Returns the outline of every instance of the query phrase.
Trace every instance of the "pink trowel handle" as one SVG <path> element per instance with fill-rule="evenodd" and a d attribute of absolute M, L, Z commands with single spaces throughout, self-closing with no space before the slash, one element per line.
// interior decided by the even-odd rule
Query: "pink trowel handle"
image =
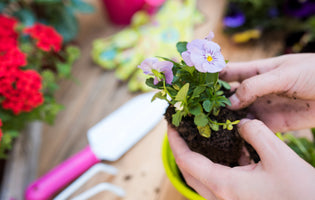
<path fill-rule="evenodd" d="M 49 199 L 57 192 L 70 183 L 79 176 L 86 171 L 92 166 L 100 161 L 91 150 L 90 146 L 87 146 L 86 148 L 79 152 L 62 163 L 54 168 L 46 174 L 29 185 L 26 191 L 25 196 L 26 200 L 40 200 Z"/>

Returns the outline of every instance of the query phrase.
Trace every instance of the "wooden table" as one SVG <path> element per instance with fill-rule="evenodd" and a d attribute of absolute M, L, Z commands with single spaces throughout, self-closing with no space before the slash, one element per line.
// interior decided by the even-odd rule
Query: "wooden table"
<path fill-rule="evenodd" d="M 94 39 L 105 37 L 115 33 L 123 28 L 111 24 L 103 12 L 102 6 L 99 0 L 90 0 L 95 6 L 96 12 L 92 14 L 80 15 L 80 32 L 78 38 L 81 49 L 81 57 L 75 64 L 73 70 L 73 76 L 77 79 L 79 83 L 68 81 L 62 81 L 60 90 L 57 93 L 57 100 L 66 107 L 58 116 L 53 126 L 44 125 L 42 139 L 37 176 L 41 176 L 52 168 L 80 150 L 85 147 L 88 143 L 86 136 L 87 130 L 103 118 L 112 112 L 132 97 L 136 95 L 129 92 L 126 85 L 115 78 L 114 71 L 106 71 L 92 62 L 90 54 L 92 49 L 92 43 Z M 165 174 L 161 159 L 161 145 L 166 129 L 166 125 L 165 121 L 161 121 L 156 127 L 119 160 L 111 163 L 104 162 L 117 168 L 120 172 L 115 176 L 111 176 L 101 173 L 94 177 L 85 185 L 72 196 L 75 196 L 92 186 L 102 182 L 109 182 L 121 187 L 126 191 L 126 200 L 181 200 L 185 199 L 171 184 Z M 279 45 L 272 43 L 265 43 L 257 44 L 253 46 L 249 45 L 239 46 L 233 45 L 227 37 L 223 35 L 221 25 L 221 20 L 225 4 L 225 1 L 210 0 L 198 0 L 198 7 L 205 16 L 205 20 L 203 24 L 196 27 L 195 32 L 195 38 L 204 38 L 210 30 L 214 30 L 216 34 L 215 41 L 221 45 L 223 54 L 229 61 L 244 61 L 273 56 L 278 49 Z M 92 199 L 103 199 L 110 200 L 119 198 L 107 192 L 101 192 Z"/>

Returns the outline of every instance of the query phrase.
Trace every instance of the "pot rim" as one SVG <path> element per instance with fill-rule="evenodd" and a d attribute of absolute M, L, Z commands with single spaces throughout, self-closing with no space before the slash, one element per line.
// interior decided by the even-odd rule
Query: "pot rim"
<path fill-rule="evenodd" d="M 175 159 L 171 150 L 168 139 L 167 134 L 166 134 L 163 141 L 162 148 L 162 160 L 165 171 L 167 176 L 175 188 L 184 196 L 189 199 L 196 200 L 205 200 L 205 199 L 189 187 L 187 185 L 183 180 L 180 175 L 180 172 L 176 164 Z"/>

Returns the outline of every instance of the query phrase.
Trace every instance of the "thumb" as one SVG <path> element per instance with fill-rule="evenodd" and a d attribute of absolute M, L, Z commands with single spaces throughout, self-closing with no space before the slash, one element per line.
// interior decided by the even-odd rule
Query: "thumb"
<path fill-rule="evenodd" d="M 277 159 L 282 148 L 285 144 L 278 138 L 275 135 L 262 121 L 256 120 L 243 119 L 238 125 L 238 128 L 239 132 L 243 139 L 253 146 L 253 147 L 257 152 L 260 157 L 262 162 L 264 163 L 268 162 L 269 163 L 274 163 Z"/>
<path fill-rule="evenodd" d="M 288 86 L 288 79 L 283 75 L 283 71 L 281 75 L 280 70 L 274 70 L 269 72 L 249 78 L 243 81 L 237 89 L 235 93 L 229 98 L 232 104 L 229 108 L 233 110 L 240 109 L 246 107 L 252 103 L 259 97 L 261 97 L 265 95 L 275 93 L 279 93 L 284 91 L 287 90 Z"/>

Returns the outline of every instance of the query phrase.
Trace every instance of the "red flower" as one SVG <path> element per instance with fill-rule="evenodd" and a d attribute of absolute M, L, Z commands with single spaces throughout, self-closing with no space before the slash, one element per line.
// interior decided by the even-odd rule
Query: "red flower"
<path fill-rule="evenodd" d="M 12 45 L 11 47 L 5 50 L 1 50 L 0 48 L 0 61 L 1 65 L 12 67 L 16 67 L 25 66 L 27 63 L 26 59 L 26 55 L 22 52 L 20 50 L 17 46 Z M 0 40 L 1 42 L 1 38 Z"/>
<path fill-rule="evenodd" d="M 23 111 L 28 112 L 35 108 L 43 103 L 44 99 L 42 94 L 40 90 L 42 86 L 41 79 L 40 75 L 34 70 L 29 70 L 23 71 L 18 69 L 15 74 L 11 74 L 11 79 L 5 82 L 6 78 L 2 80 L 2 89 L 0 90 L 0 94 L 6 97 L 2 103 L 3 108 L 12 110 L 14 114 L 18 114 Z M 9 83 L 12 81 L 13 76 L 13 82 Z"/>
<path fill-rule="evenodd" d="M 33 27 L 26 28 L 24 29 L 24 33 L 28 34 L 33 38 L 37 40 L 37 44 L 36 42 L 37 47 L 43 50 L 44 51 L 49 51 L 52 49 L 56 52 L 58 52 L 61 48 L 63 38 L 62 37 L 53 27 L 44 25 L 44 24 L 37 23 L 32 26 Z"/>
<path fill-rule="evenodd" d="M 15 26 L 17 23 L 17 22 L 14 18 L 5 16 L 5 15 L 0 14 L 0 37 L 4 37 L 2 36 L 9 37 L 13 37 L 17 38 L 17 34 L 14 30 Z"/>
<path fill-rule="evenodd" d="M 14 29 L 17 22 L 16 20 L 0 14 L 0 96 L 4 98 L 1 104 L 3 108 L 12 110 L 15 115 L 19 114 L 21 112 L 28 112 L 43 103 L 44 99 L 42 94 L 40 91 L 42 86 L 41 77 L 35 70 L 28 70 L 24 71 L 20 69 L 21 66 L 25 66 L 27 64 L 26 55 L 18 48 L 17 34 Z M 35 38 L 39 37 L 39 46 L 43 46 L 42 43 L 46 41 L 45 36 L 54 38 L 50 27 L 42 26 L 43 27 L 41 31 L 35 33 Z M 50 44 L 56 50 L 60 49 L 61 42 L 57 44 L 50 43 L 47 50 L 50 50 Z M 58 34 L 54 39 L 58 38 Z"/>

